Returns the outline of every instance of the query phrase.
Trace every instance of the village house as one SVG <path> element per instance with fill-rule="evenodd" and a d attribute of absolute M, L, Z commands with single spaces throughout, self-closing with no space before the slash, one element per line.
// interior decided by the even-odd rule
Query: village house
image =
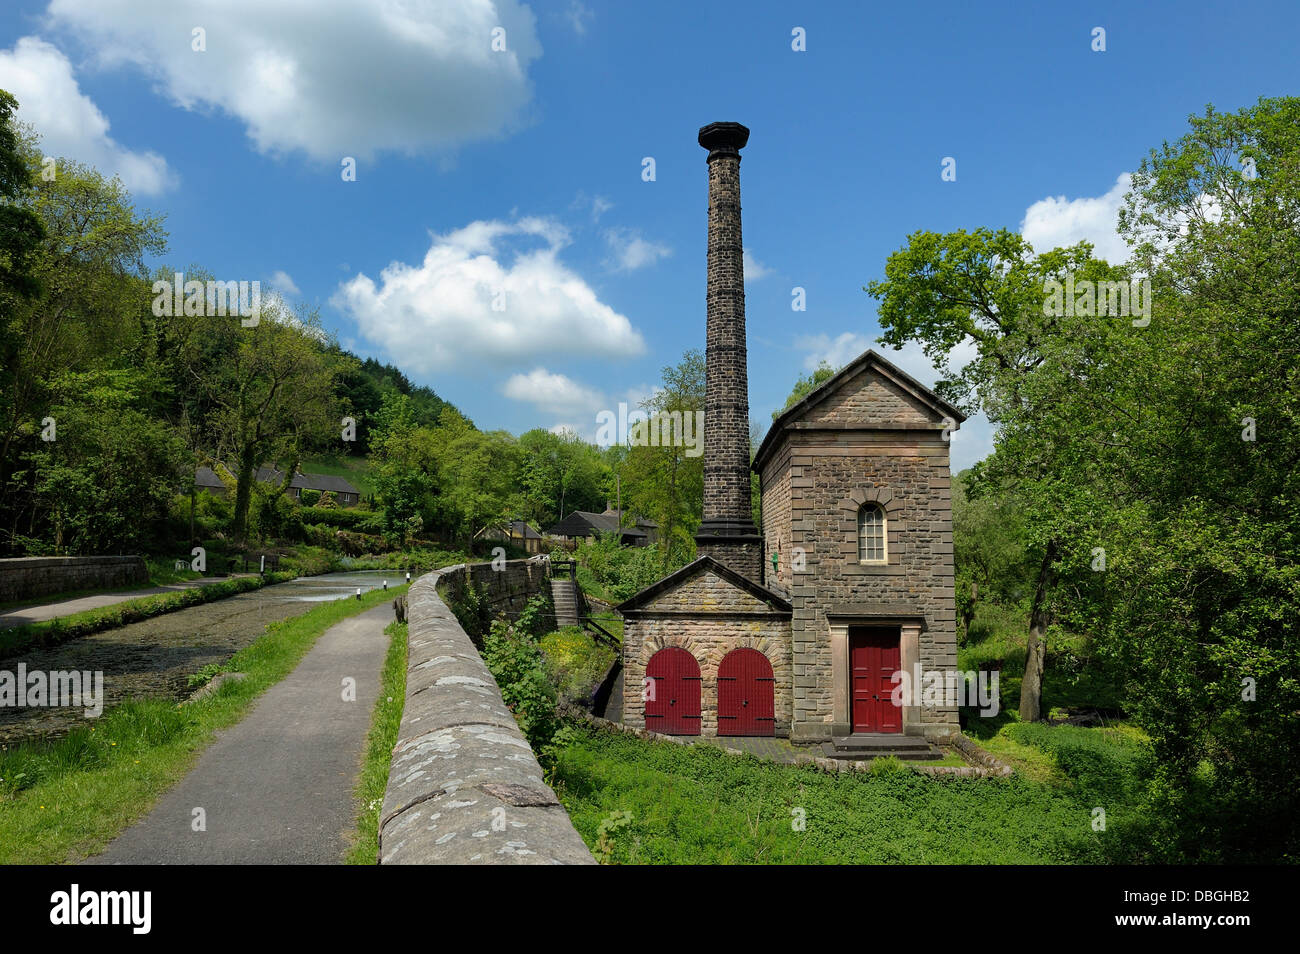
<path fill-rule="evenodd" d="M 343 507 L 354 507 L 360 502 L 360 491 L 346 479 L 330 475 L 313 474 L 298 472 L 290 483 L 289 492 L 294 498 L 301 500 L 303 490 L 313 490 L 322 493 L 331 493 L 336 501 Z M 224 496 L 227 491 L 226 485 L 211 467 L 200 467 L 196 470 L 195 487 L 218 496 Z M 283 481 L 283 473 L 276 468 L 264 466 L 258 469 L 256 479 L 259 483 L 275 485 Z"/>
<path fill-rule="evenodd" d="M 761 531 L 752 523 L 739 174 L 740 155 L 749 131 L 737 123 L 716 123 L 701 129 L 698 142 L 708 150 L 709 184 L 704 505 L 695 561 L 623 603 L 624 723 L 675 735 L 785 736 L 796 742 L 821 742 L 827 754 L 847 758 L 888 751 L 919 757 L 935 754 L 926 743 L 957 730 L 957 707 L 921 695 L 900 706 L 892 695 L 900 673 L 956 671 L 956 643 L 948 438 L 965 416 L 874 351 L 865 352 L 776 419 L 751 463 L 761 486 Z"/>
<path fill-rule="evenodd" d="M 640 547 L 647 546 L 657 541 L 659 528 L 656 522 L 643 518 L 637 519 L 629 526 L 620 526 L 624 522 L 622 512 L 607 505 L 606 510 L 601 513 L 574 511 L 549 529 L 546 534 L 567 543 L 586 538 L 591 538 L 602 533 L 617 533 L 621 545 Z"/>
<path fill-rule="evenodd" d="M 485 527 L 475 535 L 475 539 L 510 543 L 522 549 L 529 554 L 537 554 L 543 551 L 543 536 L 525 521 L 516 519 L 506 523 Z"/>

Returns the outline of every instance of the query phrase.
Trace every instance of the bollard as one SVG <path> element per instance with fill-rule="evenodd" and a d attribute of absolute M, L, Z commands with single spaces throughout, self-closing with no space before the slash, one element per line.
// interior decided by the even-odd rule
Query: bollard
<path fill-rule="evenodd" d="M 361 599 L 361 588 L 357 586 L 356 593 L 356 599 L 359 600 Z"/>
<path fill-rule="evenodd" d="M 383 580 L 383 589 L 385 592 L 388 588 L 388 584 L 387 580 Z"/>

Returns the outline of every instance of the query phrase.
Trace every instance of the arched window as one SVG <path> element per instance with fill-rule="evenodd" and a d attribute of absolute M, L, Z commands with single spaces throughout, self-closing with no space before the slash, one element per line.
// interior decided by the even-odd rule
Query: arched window
<path fill-rule="evenodd" d="M 858 542 L 859 562 L 864 563 L 886 563 L 886 518 L 882 507 L 873 503 L 867 503 L 860 509 L 858 519 Z"/>

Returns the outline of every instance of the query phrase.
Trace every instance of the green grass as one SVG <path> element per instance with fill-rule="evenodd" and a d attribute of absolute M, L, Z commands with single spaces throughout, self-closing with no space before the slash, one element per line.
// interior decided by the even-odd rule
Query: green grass
<path fill-rule="evenodd" d="M 389 774 L 392 750 L 397 741 L 400 723 L 404 708 L 407 667 L 408 625 L 394 621 L 384 631 L 391 638 L 382 673 L 380 691 L 374 710 L 368 737 L 366 754 L 357 787 L 358 811 L 357 827 L 353 835 L 354 845 L 347 855 L 346 864 L 371 865 L 378 863 L 378 825 Z"/>
<path fill-rule="evenodd" d="M 257 589 L 263 586 L 293 579 L 297 574 L 292 572 L 269 573 L 264 577 L 251 576 L 234 578 L 172 592 L 138 598 L 41 622 L 0 630 L 0 658 L 11 656 L 36 646 L 53 646 L 72 639 Z"/>
<path fill-rule="evenodd" d="M 387 601 L 405 591 L 405 586 L 320 605 L 302 615 L 268 625 L 267 633 L 234 655 L 226 668 L 247 674 L 245 679 L 227 681 L 213 694 L 183 706 L 164 699 L 135 699 L 110 708 L 95 722 L 53 742 L 25 743 L 0 749 L 0 864 L 42 864 L 76 862 L 99 852 L 187 773 L 217 730 L 238 723 L 259 695 L 289 674 L 324 631 L 341 620 Z"/>
<path fill-rule="evenodd" d="M 1073 790 L 1042 785 L 1024 777 L 970 779 L 927 776 L 905 770 L 836 775 L 727 754 L 707 746 L 685 746 L 582 728 L 573 731 L 578 739 L 558 754 L 554 776 L 556 791 L 590 848 L 613 863 L 727 864 L 732 863 L 1003 863 L 1046 864 L 1101 861 L 1107 834 L 1091 831 L 1091 803 Z M 801 808 L 807 830 L 794 830 Z M 615 812 L 631 812 L 631 822 L 624 825 Z"/>

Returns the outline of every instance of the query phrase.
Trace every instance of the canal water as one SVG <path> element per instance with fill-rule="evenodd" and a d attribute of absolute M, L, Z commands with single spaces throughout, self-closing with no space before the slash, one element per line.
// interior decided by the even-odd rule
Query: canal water
<path fill-rule="evenodd" d="M 0 670 L 17 671 L 18 663 L 25 663 L 27 671 L 103 671 L 105 708 L 132 697 L 168 697 L 180 700 L 189 695 L 188 677 L 206 665 L 222 662 L 263 634 L 267 624 L 305 613 L 318 603 L 355 597 L 358 587 L 363 593 L 382 587 L 385 578 L 392 587 L 404 581 L 404 574 L 394 571 L 351 571 L 300 578 L 70 641 L 55 647 L 37 648 L 0 660 Z M 0 744 L 41 737 L 58 737 L 78 725 L 93 724 L 80 708 L 52 707 L 0 708 Z"/>

